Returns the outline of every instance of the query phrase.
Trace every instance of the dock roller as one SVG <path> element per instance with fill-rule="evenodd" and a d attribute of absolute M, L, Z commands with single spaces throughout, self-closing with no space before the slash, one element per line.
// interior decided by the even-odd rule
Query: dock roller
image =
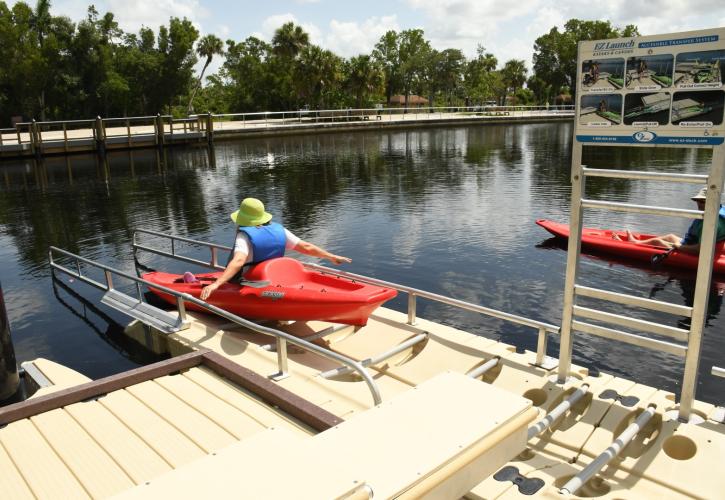
<path fill-rule="evenodd" d="M 655 415 L 655 406 L 649 406 L 643 413 L 618 436 L 610 446 L 595 459 L 582 471 L 565 484 L 559 491 L 562 495 L 574 495 L 584 484 L 601 470 L 623 450 L 649 421 Z"/>
<path fill-rule="evenodd" d="M 540 434 L 550 427 L 560 417 L 582 398 L 586 394 L 588 393 L 589 386 L 588 384 L 584 384 L 565 399 L 543 418 L 528 429 L 528 435 L 527 439 L 531 439 Z"/>

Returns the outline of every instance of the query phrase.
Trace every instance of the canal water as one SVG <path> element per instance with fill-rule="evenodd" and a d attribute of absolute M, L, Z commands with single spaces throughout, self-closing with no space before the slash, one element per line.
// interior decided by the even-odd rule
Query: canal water
<path fill-rule="evenodd" d="M 228 216 L 245 196 L 261 198 L 274 216 L 298 236 L 354 260 L 341 269 L 426 290 L 555 324 L 561 322 L 566 249 L 535 224 L 538 218 L 569 221 L 571 124 L 553 123 L 314 135 L 223 142 L 210 149 L 205 147 L 113 153 L 106 158 L 76 156 L 0 163 L 0 272 L 18 360 L 47 357 L 96 378 L 155 361 L 158 357 L 121 333 L 127 318 L 99 303 L 100 292 L 61 274 L 53 280 L 48 264 L 48 246 L 55 245 L 133 274 L 136 268 L 131 249 L 133 229 L 144 228 L 230 245 L 234 228 Z M 574 362 L 677 392 L 684 362 L 674 356 L 577 333 Z M 692 304 L 694 276 L 593 255 L 582 257 L 582 284 L 683 304 Z M 711 158 L 708 151 L 600 147 L 584 150 L 584 163 L 593 167 L 704 174 Z M 418 315 L 534 351 L 537 331 L 419 299 Z M 692 208 L 692 186 L 594 179 L 588 183 L 588 198 Z M 725 316 L 721 311 L 725 282 L 713 287 L 700 367 L 698 398 L 724 405 L 723 383 L 709 374 L 712 364 L 721 365 L 725 348 Z M 585 225 L 646 231 L 685 233 L 687 220 L 587 211 Z M 154 268 L 181 272 L 195 268 L 139 252 L 139 263 Z M 685 318 L 634 310 L 634 316 L 683 327 Z M 189 255 L 207 259 L 207 252 L 183 247 Z M 387 305 L 405 311 L 405 295 Z M 550 354 L 558 354 L 558 339 L 550 342 Z M 623 307 L 613 306 L 610 312 L 627 312 Z"/>

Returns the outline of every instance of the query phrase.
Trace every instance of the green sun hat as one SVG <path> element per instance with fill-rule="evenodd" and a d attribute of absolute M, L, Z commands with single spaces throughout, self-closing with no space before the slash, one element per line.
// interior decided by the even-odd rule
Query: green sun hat
<path fill-rule="evenodd" d="M 264 204 L 259 200 L 255 198 L 245 198 L 241 203 L 238 211 L 233 212 L 230 216 L 233 222 L 240 226 L 256 226 L 264 224 L 270 221 L 273 217 L 271 214 L 265 211 Z"/>

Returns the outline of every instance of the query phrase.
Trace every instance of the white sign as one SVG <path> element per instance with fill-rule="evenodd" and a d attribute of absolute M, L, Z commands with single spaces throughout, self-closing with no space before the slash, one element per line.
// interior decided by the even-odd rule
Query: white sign
<path fill-rule="evenodd" d="M 576 137 L 579 142 L 612 144 L 719 145 L 725 136 L 725 27 L 708 30 L 651 36 L 580 42 L 579 49 L 576 97 Z"/>

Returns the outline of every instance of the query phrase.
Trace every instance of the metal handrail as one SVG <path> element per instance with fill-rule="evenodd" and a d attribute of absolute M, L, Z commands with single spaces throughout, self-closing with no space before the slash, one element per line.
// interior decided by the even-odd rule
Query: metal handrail
<path fill-rule="evenodd" d="M 338 353 L 334 352 L 282 331 L 263 326 L 235 315 L 187 294 L 151 282 L 130 274 L 80 256 L 59 248 L 52 246 L 49 249 L 49 261 L 51 268 L 59 270 L 77 278 L 95 287 L 109 291 L 114 288 L 111 276 L 113 274 L 135 282 L 140 296 L 140 285 L 145 285 L 176 297 L 181 321 L 185 319 L 185 310 L 184 301 L 205 309 L 230 321 L 250 329 L 256 332 L 272 336 L 278 339 L 278 360 L 281 374 L 286 373 L 286 364 L 287 360 L 286 341 L 299 347 L 348 366 L 353 371 L 358 372 L 370 389 L 375 405 L 382 403 L 379 389 L 369 373 L 359 362 Z M 97 268 L 103 270 L 106 280 L 106 285 L 82 275 L 80 267 L 81 262 Z M 52 252 L 56 252 L 76 260 L 77 273 L 54 261 Z"/>
<path fill-rule="evenodd" d="M 375 285 L 393 289 L 400 292 L 408 294 L 408 324 L 415 324 L 416 297 L 420 297 L 443 303 L 513 323 L 538 329 L 537 357 L 536 364 L 541 365 L 546 355 L 547 340 L 547 333 L 559 333 L 558 326 L 449 297 L 403 285 L 330 268 L 312 263 L 302 263 L 305 268 L 363 283 Z M 133 245 L 134 251 L 141 250 L 218 270 L 225 268 L 217 263 L 217 250 L 232 251 L 231 247 L 206 242 L 145 229 L 135 229 L 133 235 Z M 204 261 L 176 254 L 174 240 L 209 248 L 212 254 L 210 261 Z M 172 245 L 171 253 L 137 243 L 137 233 L 143 233 L 172 240 Z"/>
<path fill-rule="evenodd" d="M 432 114 L 439 112 L 474 112 L 497 111 L 565 111 L 574 113 L 574 105 L 525 105 L 482 105 L 480 106 L 461 106 L 423 107 L 411 106 L 407 107 L 365 108 L 310 109 L 275 111 L 261 111 L 253 112 L 212 114 L 212 118 L 227 118 L 239 116 L 266 117 L 277 115 L 293 115 L 314 116 L 321 113 L 354 113 L 365 112 L 387 114 L 414 113 L 421 113 L 425 112 Z M 204 115 L 189 115 L 193 118 Z"/>

